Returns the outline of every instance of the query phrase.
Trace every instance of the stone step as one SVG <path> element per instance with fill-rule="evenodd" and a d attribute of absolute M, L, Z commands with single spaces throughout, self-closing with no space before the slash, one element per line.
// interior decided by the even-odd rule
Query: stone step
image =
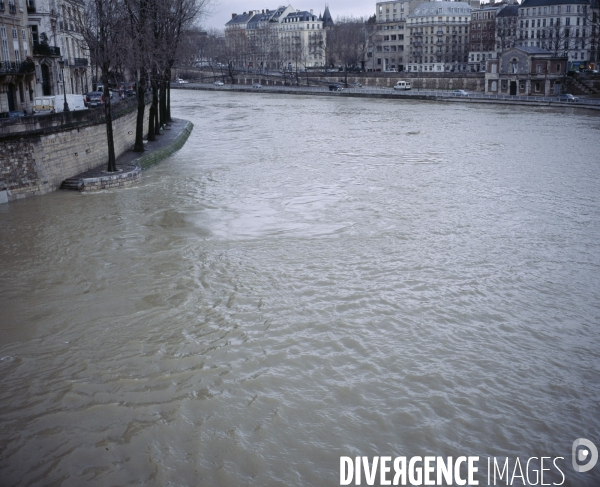
<path fill-rule="evenodd" d="M 78 178 L 71 178 L 64 180 L 61 184 L 60 189 L 73 190 L 79 190 L 81 185 L 82 184 L 80 179 Z"/>

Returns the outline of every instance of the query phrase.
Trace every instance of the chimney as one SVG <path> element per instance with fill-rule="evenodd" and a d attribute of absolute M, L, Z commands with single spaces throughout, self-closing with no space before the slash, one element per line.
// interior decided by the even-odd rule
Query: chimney
<path fill-rule="evenodd" d="M 310 9 L 310 14 L 313 15 L 313 9 Z"/>
<path fill-rule="evenodd" d="M 232 13 L 232 19 L 233 19 L 238 15 L 236 13 Z"/>
<path fill-rule="evenodd" d="M 248 13 L 250 17 L 251 16 L 253 15 L 253 11 L 249 11 Z"/>
<path fill-rule="evenodd" d="M 265 12 L 264 8 L 263 10 L 262 8 L 262 14 L 266 13 Z"/>

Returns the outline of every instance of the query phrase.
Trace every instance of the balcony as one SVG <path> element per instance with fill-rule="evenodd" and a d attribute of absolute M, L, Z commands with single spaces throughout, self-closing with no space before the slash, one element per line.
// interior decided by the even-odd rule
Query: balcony
<path fill-rule="evenodd" d="M 74 67 L 87 67 L 88 65 L 88 59 L 86 58 L 73 58 L 73 61 L 69 63 L 69 66 Z"/>
<path fill-rule="evenodd" d="M 414 43 L 413 41 L 413 46 L 422 46 L 423 44 L 423 42 L 421 41 L 415 41 Z"/>
<path fill-rule="evenodd" d="M 38 44 L 33 46 L 33 54 L 41 56 L 60 56 L 60 47 L 50 46 L 46 44 Z"/>
<path fill-rule="evenodd" d="M 421 32 L 417 32 L 412 34 L 414 36 L 423 36 L 423 33 Z"/>
<path fill-rule="evenodd" d="M 16 62 L 4 61 L 0 63 L 0 74 L 33 74 L 35 71 L 35 66 L 33 62 Z"/>

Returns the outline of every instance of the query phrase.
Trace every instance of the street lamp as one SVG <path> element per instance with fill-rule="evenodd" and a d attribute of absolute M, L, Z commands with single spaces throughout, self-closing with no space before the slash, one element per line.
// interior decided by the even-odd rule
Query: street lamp
<path fill-rule="evenodd" d="M 64 104 L 64 112 L 69 112 L 69 107 L 67 102 L 65 86 L 64 69 L 65 63 L 66 62 L 62 59 L 58 61 L 58 63 L 61 69 L 61 73 L 63 82 L 63 86 Z"/>

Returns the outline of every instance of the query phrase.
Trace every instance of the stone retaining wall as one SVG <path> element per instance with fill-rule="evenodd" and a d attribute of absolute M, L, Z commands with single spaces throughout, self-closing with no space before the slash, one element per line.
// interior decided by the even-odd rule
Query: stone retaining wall
<path fill-rule="evenodd" d="M 413 89 L 434 89 L 451 90 L 460 89 L 483 92 L 485 87 L 485 73 L 460 74 L 416 74 L 403 73 L 392 76 L 376 76 L 348 75 L 348 83 L 359 82 L 365 87 L 385 87 L 392 88 L 398 80 L 406 79 L 411 81 Z M 284 78 L 253 75 L 241 75 L 236 78 L 236 84 L 249 85 L 259 83 L 268 86 L 284 86 Z M 333 82 L 342 84 L 346 81 L 342 73 L 331 73 L 330 75 L 321 77 L 310 77 L 310 84 L 314 86 L 323 85 Z M 301 86 L 306 86 L 307 80 L 300 75 L 299 81 Z M 292 81 L 295 86 L 295 77 Z"/>
<path fill-rule="evenodd" d="M 178 150 L 184 145 L 192 131 L 193 127 L 192 123 L 188 121 L 185 127 L 177 138 L 167 146 L 153 151 L 131 162 L 138 165 L 143 169 L 147 169 L 161 161 Z"/>
<path fill-rule="evenodd" d="M 10 201 L 54 191 L 59 188 L 62 181 L 82 172 L 106 163 L 108 158 L 106 127 L 105 123 L 91 124 L 83 122 L 79 124 L 66 124 L 62 129 L 54 127 L 47 133 L 36 130 L 23 133 L 6 135 L 0 139 L 0 194 L 0 201 L 4 199 Z M 120 156 L 134 144 L 137 112 L 133 106 L 133 110 L 113 120 L 113 132 L 116 157 Z M 144 127 L 148 128 L 149 107 L 145 111 Z"/>
<path fill-rule="evenodd" d="M 126 187 L 130 186 L 138 182 L 141 178 L 142 169 L 138 166 L 131 171 L 130 171 L 119 174 L 113 174 L 95 178 L 86 178 L 82 179 L 82 184 L 81 191 L 95 191 L 103 189 Z"/>

